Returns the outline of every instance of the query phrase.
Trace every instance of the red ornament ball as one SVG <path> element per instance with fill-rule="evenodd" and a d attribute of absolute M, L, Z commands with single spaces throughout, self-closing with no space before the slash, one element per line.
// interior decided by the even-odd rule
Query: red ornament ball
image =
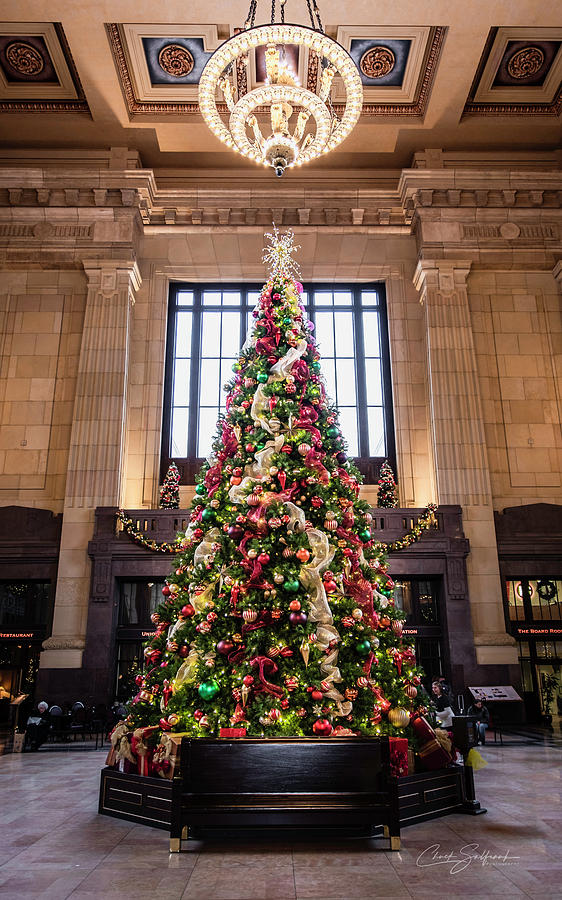
<path fill-rule="evenodd" d="M 254 683 L 254 679 L 252 675 L 247 675 L 243 677 L 243 684 L 247 686 L 249 686 L 253 684 Z"/>
<path fill-rule="evenodd" d="M 234 648 L 234 643 L 228 640 L 221 640 L 217 643 L 216 648 L 218 653 L 226 657 Z"/>
<path fill-rule="evenodd" d="M 307 615 L 301 611 L 302 612 L 291 612 L 289 616 L 289 621 L 291 625 L 295 627 L 299 625 L 304 625 L 307 621 Z"/>
<path fill-rule="evenodd" d="M 203 711 L 199 710 L 195 710 L 193 714 L 193 716 L 196 721 L 200 721 L 204 715 Z"/>
<path fill-rule="evenodd" d="M 257 558 L 259 563 L 264 564 L 268 563 L 270 560 L 270 554 L 264 551 L 259 554 Z"/>
<path fill-rule="evenodd" d="M 195 609 L 191 604 L 187 604 L 182 607 L 181 612 L 182 616 L 187 618 L 192 617 L 195 613 Z"/>
<path fill-rule="evenodd" d="M 304 563 L 310 559 L 310 552 L 305 548 L 299 548 L 296 552 L 296 556 L 298 560 Z"/>
<path fill-rule="evenodd" d="M 301 608 L 301 604 L 299 600 L 293 600 L 289 603 L 289 607 L 290 611 L 294 612 L 298 612 Z"/>
<path fill-rule="evenodd" d="M 166 597 L 168 597 L 169 596 L 171 592 L 169 587 L 168 585 L 164 585 L 162 588 L 162 594 Z"/>
<path fill-rule="evenodd" d="M 189 647 L 186 645 L 182 645 L 179 649 L 178 653 L 179 653 L 180 657 L 185 658 L 188 656 L 189 652 Z"/>
<path fill-rule="evenodd" d="M 311 696 L 312 700 L 317 701 L 321 701 L 323 698 L 323 694 L 320 690 L 316 689 L 311 692 Z"/>
<path fill-rule="evenodd" d="M 327 719 L 318 719 L 313 725 L 313 732 L 318 736 L 322 736 L 326 737 L 330 735 L 332 731 L 332 726 Z"/>

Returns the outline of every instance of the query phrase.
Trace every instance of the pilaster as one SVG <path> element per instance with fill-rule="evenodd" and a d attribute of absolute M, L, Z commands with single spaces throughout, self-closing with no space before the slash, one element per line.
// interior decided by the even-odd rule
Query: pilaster
<path fill-rule="evenodd" d="M 120 505 L 122 501 L 129 342 L 131 311 L 141 280 L 136 261 L 101 259 L 84 262 L 88 288 L 71 434 L 52 637 L 45 642 L 41 662 L 41 669 L 80 668 L 85 643 L 90 577 L 90 563 L 87 552 L 87 544 L 92 535 L 95 507 L 99 505 Z"/>
<path fill-rule="evenodd" d="M 467 282 L 471 264 L 465 260 L 420 260 L 413 279 L 425 311 L 427 363 L 437 504 L 462 504 L 465 531 L 472 549 L 467 561 L 471 610 L 478 664 L 509 664 L 517 661 L 514 641 L 505 633 L 499 565 L 496 547 L 491 489 L 475 350 L 468 303 Z"/>

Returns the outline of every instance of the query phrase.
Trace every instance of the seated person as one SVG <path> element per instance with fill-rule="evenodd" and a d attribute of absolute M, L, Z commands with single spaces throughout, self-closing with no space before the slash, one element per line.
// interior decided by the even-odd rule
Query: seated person
<path fill-rule="evenodd" d="M 467 714 L 469 716 L 473 716 L 477 718 L 476 727 L 477 736 L 478 738 L 477 743 L 485 744 L 485 731 L 489 726 L 490 716 L 487 708 L 482 701 L 477 699 L 469 708 Z"/>

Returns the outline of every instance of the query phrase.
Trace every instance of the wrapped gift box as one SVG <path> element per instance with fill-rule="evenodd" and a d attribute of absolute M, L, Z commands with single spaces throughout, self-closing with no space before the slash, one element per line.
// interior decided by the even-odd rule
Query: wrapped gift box
<path fill-rule="evenodd" d="M 452 757 L 450 753 L 445 750 L 438 740 L 434 731 L 425 718 L 421 717 L 416 717 L 411 723 L 419 743 L 419 755 L 420 763 L 424 769 L 433 770 L 444 768 L 452 762 Z"/>
<path fill-rule="evenodd" d="M 238 727 L 232 727 L 230 728 L 221 728 L 219 734 L 219 738 L 235 738 L 242 737 L 246 736 L 246 728 Z"/>

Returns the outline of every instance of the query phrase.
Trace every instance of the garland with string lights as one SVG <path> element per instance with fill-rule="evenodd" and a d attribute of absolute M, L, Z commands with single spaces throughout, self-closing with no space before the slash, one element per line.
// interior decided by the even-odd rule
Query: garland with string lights
<path fill-rule="evenodd" d="M 386 544 L 383 543 L 375 545 L 385 553 L 397 552 L 406 548 L 419 540 L 425 531 L 426 531 L 436 523 L 435 514 L 437 508 L 437 504 L 429 504 L 420 517 L 412 530 L 397 541 Z"/>
<path fill-rule="evenodd" d="M 116 514 L 116 519 L 122 524 L 124 532 L 134 541 L 145 548 L 155 552 L 159 552 L 171 554 L 177 554 L 181 547 L 180 542 L 158 542 L 148 538 L 140 531 L 136 529 L 133 520 L 127 516 L 124 510 L 119 510 Z"/>
<path fill-rule="evenodd" d="M 413 529 L 397 541 L 386 544 L 382 542 L 376 542 L 376 549 L 386 553 L 398 552 L 410 546 L 419 540 L 425 531 L 435 524 L 435 513 L 437 509 L 437 504 L 428 504 Z M 117 514 L 117 519 L 123 526 L 124 531 L 138 544 L 152 551 L 173 554 L 178 553 L 181 548 L 181 541 L 173 542 L 158 542 L 148 538 L 140 531 L 135 528 L 133 520 L 126 516 L 122 509 Z"/>

